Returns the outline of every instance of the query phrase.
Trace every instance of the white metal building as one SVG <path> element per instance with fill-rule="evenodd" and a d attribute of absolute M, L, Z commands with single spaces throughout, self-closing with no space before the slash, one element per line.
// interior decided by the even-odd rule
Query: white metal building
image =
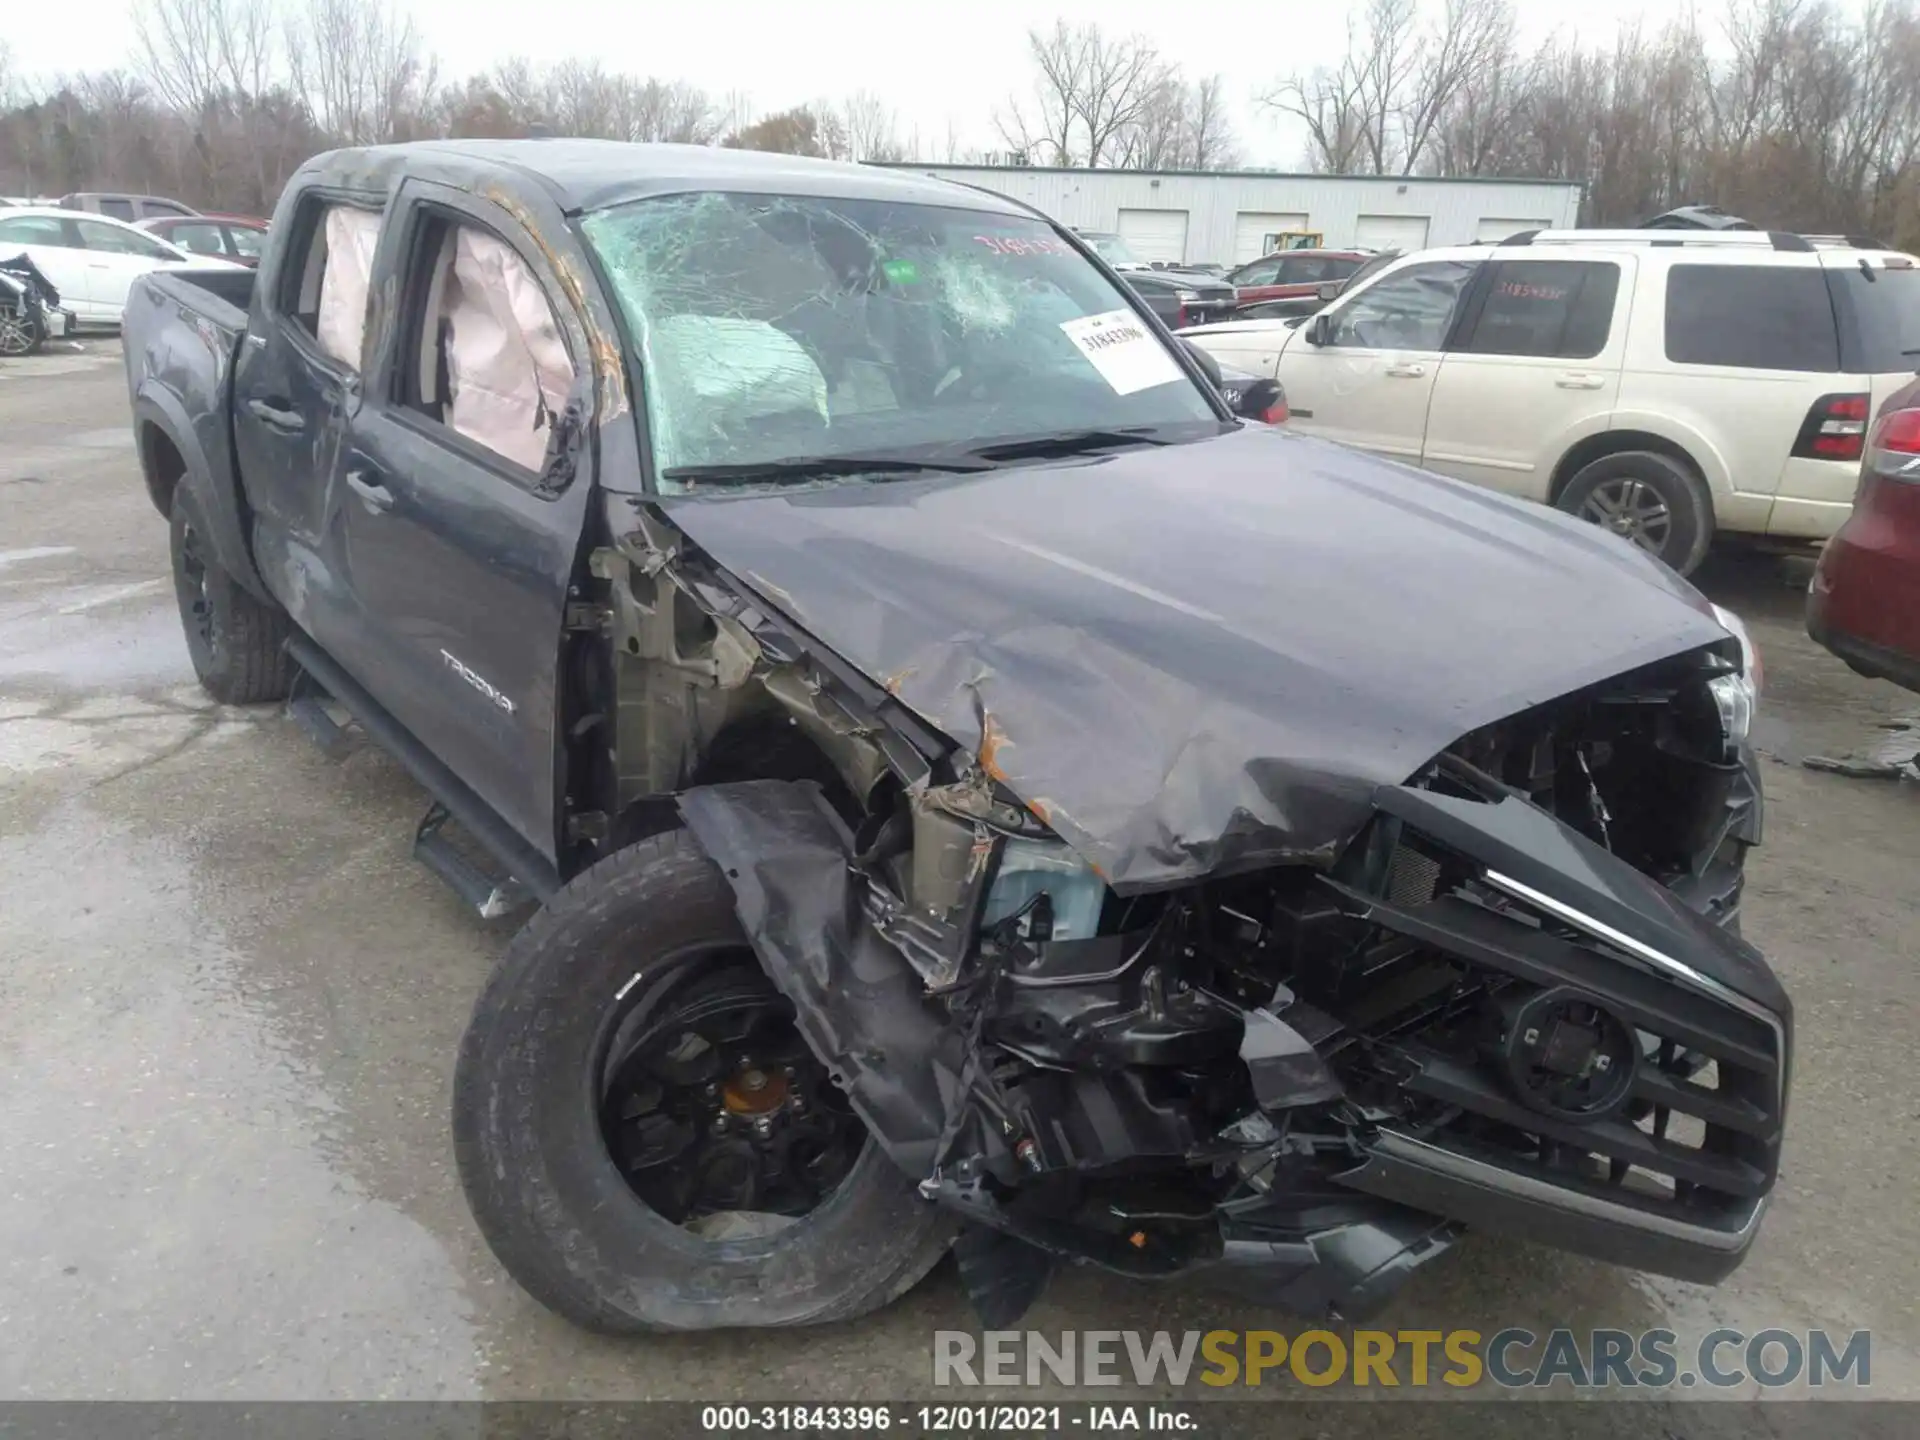
<path fill-rule="evenodd" d="M 899 167 L 988 189 L 1032 205 L 1066 225 L 1084 230 L 1119 233 L 1141 260 L 1241 263 L 1277 249 L 1276 236 L 1319 233 L 1325 245 L 1404 250 L 1501 238 L 1524 230 L 1575 226 L 1582 192 L 1579 183 L 1523 179 L 1495 180 L 1404 177 L 1346 177 L 1265 172 L 1139 171 L 911 164 Z"/>

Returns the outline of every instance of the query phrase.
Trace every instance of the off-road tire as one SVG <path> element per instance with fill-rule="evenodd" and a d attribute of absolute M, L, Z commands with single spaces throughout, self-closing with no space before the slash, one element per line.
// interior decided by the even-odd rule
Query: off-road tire
<path fill-rule="evenodd" d="M 534 1298 L 564 1318 L 593 1331 L 620 1333 L 810 1324 L 848 1319 L 884 1306 L 916 1284 L 950 1247 L 956 1228 L 951 1218 L 923 1199 L 869 1135 L 845 1180 L 817 1208 L 788 1227 L 755 1239 L 706 1241 L 651 1211 L 629 1188 L 607 1151 L 592 1104 L 594 1044 L 618 994 L 637 977 L 687 954 L 746 945 L 726 878 L 687 832 L 676 830 L 649 837 L 591 867 L 567 886 L 516 935 L 477 1002 L 454 1072 L 453 1132 L 459 1173 L 478 1227 L 501 1264 Z"/>
<path fill-rule="evenodd" d="M 289 695 L 294 667 L 285 647 L 292 630 L 286 613 L 256 598 L 222 569 L 209 551 L 207 526 L 195 500 L 182 488 L 172 496 L 169 515 L 171 558 L 176 597 L 193 667 L 201 686 L 219 702 L 238 705 L 284 700 Z"/>
<path fill-rule="evenodd" d="M 1667 541 L 1657 553 L 1659 558 L 1682 576 L 1690 574 L 1705 557 L 1714 534 L 1714 517 L 1711 494 L 1703 480 L 1686 463 L 1667 455 L 1651 451 L 1627 451 L 1600 457 L 1573 475 L 1554 503 L 1562 511 L 1587 520 L 1581 511 L 1599 490 L 1624 481 L 1639 481 L 1666 503 L 1671 518 Z"/>

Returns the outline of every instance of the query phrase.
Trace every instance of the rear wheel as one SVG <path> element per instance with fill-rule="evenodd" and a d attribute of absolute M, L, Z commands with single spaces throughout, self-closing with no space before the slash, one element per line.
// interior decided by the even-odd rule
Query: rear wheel
<path fill-rule="evenodd" d="M 684 831 L 648 838 L 594 866 L 569 885 L 516 937 L 477 1004 L 455 1071 L 454 1136 L 462 1181 L 480 1229 L 503 1266 L 540 1302 L 585 1328 L 623 1332 L 803 1324 L 850 1318 L 884 1305 L 917 1282 L 947 1249 L 955 1228 L 882 1153 L 795 1030 L 791 1008 L 766 978 L 736 918 L 729 883 Z"/>
<path fill-rule="evenodd" d="M 1632 451 L 1605 456 L 1586 465 L 1573 476 L 1556 502 L 1559 509 L 1624 537 L 1684 575 L 1696 568 L 1707 552 L 1714 526 L 1711 498 L 1703 481 L 1688 466 L 1666 455 L 1649 451 Z"/>
<path fill-rule="evenodd" d="M 292 628 L 285 613 L 253 596 L 219 565 L 208 542 L 206 523 L 193 497 L 182 486 L 173 493 L 169 512 L 171 557 L 177 601 L 193 667 L 202 687 L 223 704 L 248 704 L 285 699 L 291 688 L 292 662 L 285 649 Z"/>

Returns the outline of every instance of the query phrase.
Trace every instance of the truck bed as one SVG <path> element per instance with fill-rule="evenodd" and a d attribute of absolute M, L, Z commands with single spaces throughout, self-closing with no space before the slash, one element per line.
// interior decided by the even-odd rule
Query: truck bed
<path fill-rule="evenodd" d="M 250 270 L 209 268 L 151 272 L 133 282 L 125 310 L 122 329 L 123 355 L 143 471 L 156 509 L 169 514 L 175 486 L 184 483 L 205 497 L 201 507 L 215 531 L 209 536 L 224 569 L 252 588 L 259 583 L 243 541 L 245 508 L 232 444 L 231 378 L 236 351 L 246 331 L 255 274 Z"/>

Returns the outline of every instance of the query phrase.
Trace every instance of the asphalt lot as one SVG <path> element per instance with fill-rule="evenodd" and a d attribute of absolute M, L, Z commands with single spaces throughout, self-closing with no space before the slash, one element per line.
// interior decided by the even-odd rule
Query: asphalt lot
<path fill-rule="evenodd" d="M 446 1120 L 451 1061 L 474 994 L 504 941 L 407 856 L 424 796 L 375 749 L 329 762 L 278 711 L 213 708 L 193 684 L 167 578 L 166 533 L 138 482 L 117 345 L 94 342 L 0 367 L 0 1155 L 0 1398 L 898 1398 L 930 1394 L 932 1331 L 972 1326 L 948 1269 L 880 1316 L 831 1328 L 613 1342 L 579 1333 L 539 1309 L 499 1271 L 470 1222 L 453 1172 Z M 1781 970 L 1797 1004 L 1796 1082 L 1782 1182 L 1756 1251 L 1718 1290 L 1647 1278 L 1544 1250 L 1474 1238 L 1422 1274 L 1378 1323 L 1383 1328 L 1615 1326 L 1872 1329 L 1874 1395 L 1920 1397 L 1920 1250 L 1912 1226 L 1920 1180 L 1920 1096 L 1913 1081 L 1920 1016 L 1919 786 L 1808 773 L 1799 758 L 1895 745 L 1920 699 L 1853 676 L 1800 633 L 1799 596 L 1772 562 L 1714 563 L 1705 588 L 1749 619 L 1766 662 L 1769 835 L 1752 868 L 1746 929 Z M 1045 1330 L 1288 1327 L 1289 1318 L 1245 1302 L 1074 1273 L 1059 1278 L 1027 1325 Z"/>

